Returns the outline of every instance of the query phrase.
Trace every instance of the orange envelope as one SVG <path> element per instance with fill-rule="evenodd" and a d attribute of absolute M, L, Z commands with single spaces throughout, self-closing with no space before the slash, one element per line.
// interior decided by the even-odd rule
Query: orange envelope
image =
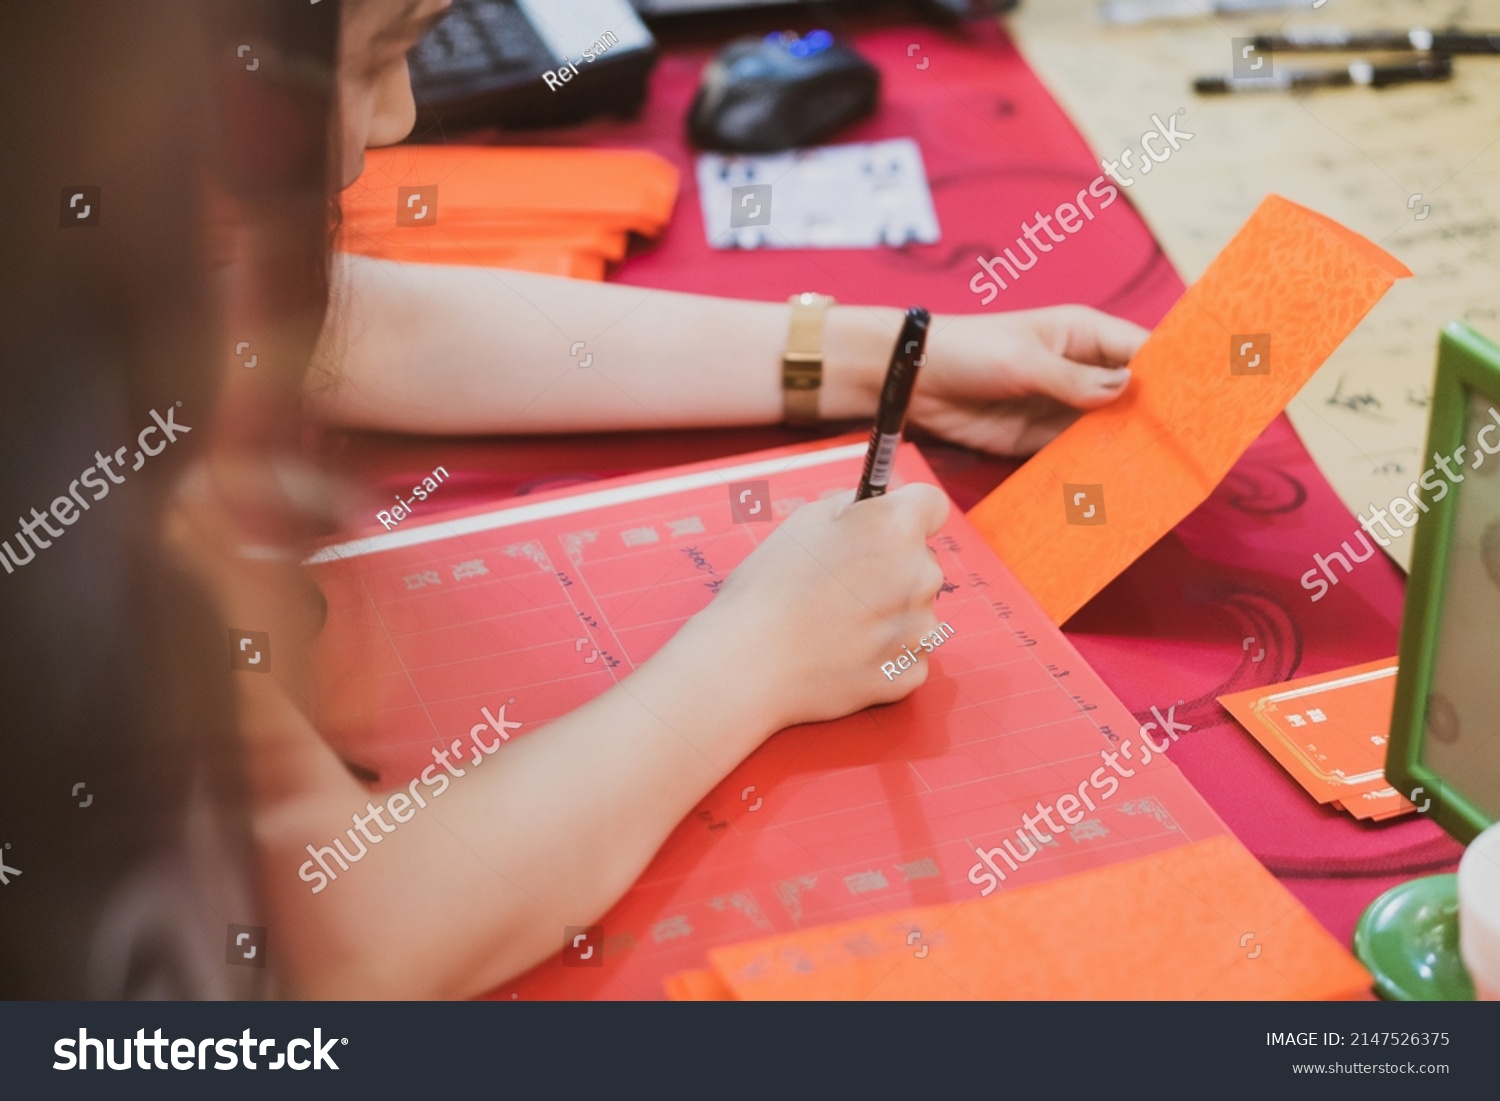
<path fill-rule="evenodd" d="M 1209 495 L 1241 455 L 1393 283 L 1411 272 L 1380 248 L 1328 218 L 1271 194 L 1171 310 L 1132 361 L 1133 379 L 1120 399 L 1079 419 L 978 504 L 968 516 L 1057 624 L 1061 624 Z"/>
<path fill-rule="evenodd" d="M 602 280 L 608 263 L 624 256 L 629 234 L 655 235 L 668 222 L 680 182 L 677 169 L 659 156 L 645 151 L 457 146 L 402 146 L 369 151 L 362 176 L 341 195 L 340 251 L 407 262 L 502 267 Z M 430 221 L 398 220 L 402 199 L 417 191 L 414 210 Z"/>
<path fill-rule="evenodd" d="M 1318 803 L 1330 804 L 1360 819 L 1382 820 L 1416 811 L 1416 807 L 1393 788 L 1383 773 L 1398 669 L 1395 657 L 1222 696 L 1218 700 Z"/>
<path fill-rule="evenodd" d="M 373 203 L 383 216 L 395 210 L 396 186 L 438 185 L 444 210 L 484 213 L 519 209 L 602 220 L 618 226 L 663 226 L 669 218 L 678 188 L 678 169 L 659 156 L 643 150 L 405 145 L 367 151 L 364 172 L 342 196 L 346 209 Z"/>
<path fill-rule="evenodd" d="M 970 901 L 913 909 L 712 950 L 709 970 L 675 975 L 666 986 L 674 999 L 817 1000 L 1134 1000 L 1349 999 L 1369 993 L 1369 974 L 1236 839 L 1218 836 L 1153 855 Z"/>

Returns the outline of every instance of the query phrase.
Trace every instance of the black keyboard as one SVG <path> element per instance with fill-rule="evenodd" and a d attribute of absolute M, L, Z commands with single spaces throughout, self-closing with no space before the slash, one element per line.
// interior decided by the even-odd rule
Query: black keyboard
<path fill-rule="evenodd" d="M 415 140 L 437 140 L 456 128 L 485 124 L 517 128 L 556 125 L 579 121 L 604 112 L 625 116 L 637 111 L 645 96 L 645 79 L 656 59 L 655 43 L 641 30 L 645 46 L 616 46 L 587 65 L 564 89 L 550 89 L 543 76 L 562 64 L 529 19 L 525 7 L 512 0 L 455 0 L 447 15 L 408 54 L 419 117 Z M 632 20 L 636 16 L 623 1 L 618 10 Z"/>
<path fill-rule="evenodd" d="M 456 0 L 446 17 L 408 54 L 414 83 L 429 88 L 495 83 L 508 74 L 511 78 L 536 76 L 557 64 L 523 13 L 514 4 L 495 0 Z"/>

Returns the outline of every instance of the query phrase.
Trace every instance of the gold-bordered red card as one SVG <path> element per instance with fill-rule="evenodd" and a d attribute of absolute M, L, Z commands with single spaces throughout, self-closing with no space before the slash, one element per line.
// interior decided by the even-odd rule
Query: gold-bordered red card
<path fill-rule="evenodd" d="M 1416 810 L 1388 781 L 1383 773 L 1398 666 L 1395 657 L 1224 696 L 1218 699 L 1258 742 L 1321 804 L 1331 804 L 1359 819 L 1382 820 Z"/>

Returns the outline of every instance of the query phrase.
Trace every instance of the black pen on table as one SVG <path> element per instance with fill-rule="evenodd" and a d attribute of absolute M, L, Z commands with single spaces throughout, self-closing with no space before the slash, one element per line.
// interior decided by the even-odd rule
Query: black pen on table
<path fill-rule="evenodd" d="M 889 487 L 896 450 L 900 444 L 903 425 L 920 366 L 925 360 L 924 350 L 930 316 L 926 309 L 915 305 L 907 310 L 891 359 L 882 389 L 856 501 L 883 495 Z"/>
<path fill-rule="evenodd" d="M 1414 82 L 1449 80 L 1453 73 L 1452 59 L 1444 54 L 1387 65 L 1374 65 L 1360 60 L 1345 67 L 1308 70 L 1283 70 L 1266 77 L 1232 76 L 1213 75 L 1196 78 L 1192 87 L 1197 94 L 1303 91 L 1316 88 L 1344 87 L 1360 85 L 1381 88 Z"/>
<path fill-rule="evenodd" d="M 1405 30 L 1347 31 L 1341 29 L 1321 28 L 1255 35 L 1252 40 L 1255 50 L 1275 52 L 1315 52 L 1338 51 L 1373 52 L 1410 52 L 1452 55 L 1500 55 L 1500 32 L 1474 31 L 1451 27 L 1437 31 L 1421 28 Z"/>

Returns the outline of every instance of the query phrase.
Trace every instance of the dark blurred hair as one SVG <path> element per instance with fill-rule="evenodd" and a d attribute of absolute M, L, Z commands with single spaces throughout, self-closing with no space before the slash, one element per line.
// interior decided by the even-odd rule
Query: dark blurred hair
<path fill-rule="evenodd" d="M 337 0 L 313 4 L 271 0 L 8 0 L 0 6 L 0 144 L 0 538 L 15 531 L 10 518 L 44 512 L 103 453 L 134 442 L 156 410 L 193 430 L 125 477 L 30 562 L 0 576 L 0 857 L 19 873 L 0 889 L 0 998 L 243 997 L 267 992 L 272 972 L 226 964 L 227 925 L 259 925 L 240 747 L 235 736 L 228 638 L 212 604 L 162 553 L 162 517 L 176 478 L 206 450 L 211 411 L 232 397 L 214 437 L 250 457 L 295 444 L 297 383 L 312 353 L 327 304 L 329 139 L 336 101 Z M 264 328 L 253 335 L 226 332 L 221 317 L 214 226 L 249 246 Z M 245 339 L 260 356 L 253 387 L 219 385 L 235 344 Z M 70 224 L 65 189 L 97 187 L 97 225 Z"/>

